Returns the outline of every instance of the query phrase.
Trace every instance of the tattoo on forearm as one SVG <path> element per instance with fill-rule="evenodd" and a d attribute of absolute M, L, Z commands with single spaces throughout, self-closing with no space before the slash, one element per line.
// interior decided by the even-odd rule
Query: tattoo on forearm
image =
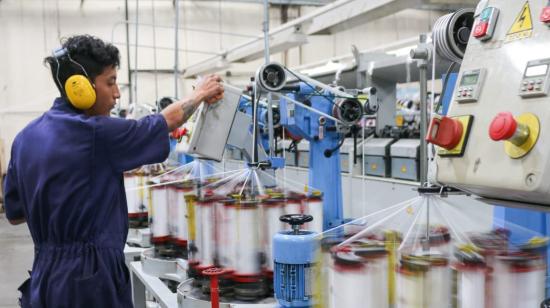
<path fill-rule="evenodd" d="M 197 105 L 194 104 L 193 101 L 189 100 L 184 102 L 183 102 L 182 106 L 183 116 L 183 122 L 188 122 L 186 121 L 190 118 L 197 108 Z"/>

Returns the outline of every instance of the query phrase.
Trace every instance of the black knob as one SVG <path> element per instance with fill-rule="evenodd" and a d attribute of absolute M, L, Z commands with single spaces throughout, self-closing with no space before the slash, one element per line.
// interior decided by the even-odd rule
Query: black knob
<path fill-rule="evenodd" d="M 313 220 L 313 216 L 309 215 L 297 214 L 286 214 L 288 215 L 284 215 L 280 216 L 280 221 L 290 224 L 292 226 L 297 226 L 302 225 L 305 223 L 310 222 Z"/>
<path fill-rule="evenodd" d="M 550 308 L 550 298 L 545 300 L 541 303 L 540 308 Z"/>

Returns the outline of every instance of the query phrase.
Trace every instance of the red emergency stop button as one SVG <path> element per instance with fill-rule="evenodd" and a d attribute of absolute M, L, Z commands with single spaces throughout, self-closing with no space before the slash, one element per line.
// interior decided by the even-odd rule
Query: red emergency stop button
<path fill-rule="evenodd" d="M 540 21 L 544 23 L 546 23 L 550 25 L 550 6 L 546 6 L 541 13 L 540 17 Z"/>
<path fill-rule="evenodd" d="M 510 112 L 501 112 L 494 118 L 490 125 L 489 130 L 489 135 L 491 139 L 495 141 L 499 141 L 506 140 L 511 142 L 517 146 L 520 146 L 525 143 L 529 136 L 529 127 L 526 125 L 518 122 Z"/>
<path fill-rule="evenodd" d="M 462 123 L 458 120 L 452 118 L 446 117 L 440 118 L 433 118 L 430 124 L 426 138 L 426 141 L 444 148 L 450 150 L 456 147 L 460 142 L 462 138 L 464 129 Z"/>
<path fill-rule="evenodd" d="M 517 122 L 513 116 L 510 112 L 501 112 L 494 118 L 490 125 L 489 132 L 490 138 L 495 141 L 498 141 L 510 139 L 516 131 L 517 127 Z"/>

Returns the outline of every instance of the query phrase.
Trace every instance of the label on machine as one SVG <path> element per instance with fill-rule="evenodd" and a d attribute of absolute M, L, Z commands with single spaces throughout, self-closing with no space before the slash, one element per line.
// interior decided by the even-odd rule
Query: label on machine
<path fill-rule="evenodd" d="M 532 16 L 530 7 L 529 2 L 526 2 L 518 16 L 516 18 L 512 26 L 506 35 L 505 42 L 509 42 L 522 39 L 528 38 L 532 36 L 533 31 L 533 27 Z"/>

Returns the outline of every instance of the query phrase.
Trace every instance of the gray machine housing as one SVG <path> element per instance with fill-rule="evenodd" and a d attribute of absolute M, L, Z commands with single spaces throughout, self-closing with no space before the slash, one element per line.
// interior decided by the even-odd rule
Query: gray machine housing
<path fill-rule="evenodd" d="M 363 160 L 364 158 L 364 175 L 372 176 L 385 177 L 390 177 L 392 173 L 391 172 L 391 165 L 390 149 L 391 145 L 396 141 L 392 138 L 373 138 L 365 141 L 363 148 L 364 150 Z"/>
<path fill-rule="evenodd" d="M 391 145 L 390 156 L 391 154 L 391 170 L 392 178 L 415 181 L 419 181 L 419 157 L 420 139 L 402 139 Z"/>

